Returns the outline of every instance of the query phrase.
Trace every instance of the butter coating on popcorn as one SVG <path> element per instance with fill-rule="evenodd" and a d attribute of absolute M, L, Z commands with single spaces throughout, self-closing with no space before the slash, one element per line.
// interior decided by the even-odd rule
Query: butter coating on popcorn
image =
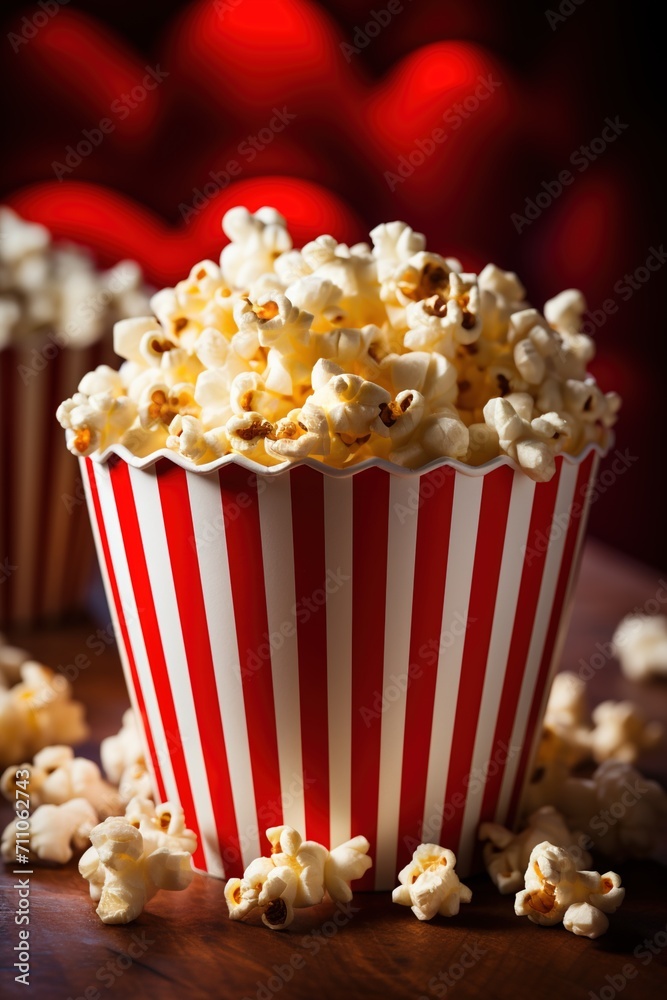
<path fill-rule="evenodd" d="M 256 908 L 261 914 L 262 922 L 272 930 L 283 930 L 293 922 L 294 909 L 316 905 L 322 901 L 326 892 L 332 900 L 348 902 L 352 899 L 351 882 L 361 877 L 373 865 L 368 853 L 370 846 L 365 837 L 358 836 L 329 851 L 322 845 L 313 841 L 303 841 L 299 833 L 291 827 L 281 826 L 268 829 L 266 834 L 272 849 L 270 857 L 257 858 L 247 867 L 242 878 L 228 879 L 225 889 L 225 897 L 231 919 L 243 919 Z"/>
<path fill-rule="evenodd" d="M 312 459 L 341 469 L 376 457 L 413 469 L 446 456 L 477 466 L 505 454 L 535 481 L 547 481 L 555 472 L 554 456 L 563 450 L 575 454 L 591 442 L 605 446 L 621 400 L 613 393 L 604 394 L 586 370 L 594 345 L 580 330 L 585 303 L 580 293 L 570 289 L 547 303 L 545 316 L 527 305 L 524 288 L 515 275 L 488 264 L 479 275 L 463 271 L 458 261 L 427 250 L 424 236 L 400 221 L 378 225 L 370 234 L 372 244 L 345 245 L 326 234 L 295 250 L 282 215 L 266 206 L 253 214 L 238 206 L 225 214 L 222 228 L 231 241 L 222 251 L 219 264 L 209 260 L 196 263 L 187 278 L 150 299 L 154 316 L 125 319 L 115 325 L 114 348 L 124 360 L 118 373 L 102 368 L 85 377 L 57 414 L 72 453 L 84 457 L 121 444 L 140 458 L 169 451 L 198 466 L 238 454 L 264 467 Z"/>
<path fill-rule="evenodd" d="M 114 322 L 124 317 L 142 315 L 147 311 L 148 299 L 142 285 L 141 271 L 136 263 L 126 259 L 107 271 L 98 271 L 85 249 L 69 244 L 52 244 L 50 232 L 43 226 L 27 222 L 7 207 L 0 207 L 0 349 L 35 334 L 52 334 L 73 347 L 88 346 L 110 329 Z"/>
<path fill-rule="evenodd" d="M 437 914 L 450 917 L 458 914 L 461 903 L 471 902 L 472 891 L 460 881 L 455 871 L 456 858 L 452 851 L 435 844 L 421 844 L 416 848 L 411 861 L 399 874 L 399 886 L 393 890 L 392 901 L 401 905 L 410 906 L 412 911 L 419 920 L 429 920 Z"/>
<path fill-rule="evenodd" d="M 596 939 L 608 929 L 609 923 L 606 914 L 615 912 L 622 903 L 625 893 L 619 876 L 612 871 L 604 874 L 576 869 L 578 861 L 568 850 L 545 841 L 535 846 L 531 853 L 525 875 L 525 888 L 516 894 L 515 911 L 518 916 L 526 915 L 532 922 L 546 926 L 553 926 L 562 922 L 566 930 L 578 935 Z"/>

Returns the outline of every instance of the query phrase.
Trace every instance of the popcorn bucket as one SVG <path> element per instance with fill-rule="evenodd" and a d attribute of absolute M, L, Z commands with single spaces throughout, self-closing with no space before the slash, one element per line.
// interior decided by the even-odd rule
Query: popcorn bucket
<path fill-rule="evenodd" d="M 346 471 L 311 462 L 256 473 L 257 466 L 235 456 L 196 469 L 177 456 L 139 459 L 118 446 L 97 460 L 81 460 L 91 518 L 132 702 L 141 721 L 157 796 L 178 800 L 199 839 L 195 867 L 216 876 L 234 876 L 266 849 L 263 829 L 284 822 L 330 847 L 360 833 L 369 838 L 374 865 L 358 887 L 387 890 L 420 841 L 440 842 L 456 852 L 462 875 L 470 870 L 480 820 L 513 821 L 528 774 L 573 587 L 599 451 L 591 446 L 579 457 L 558 456 L 555 477 L 537 485 L 502 457 L 479 469 L 442 459 L 416 472 L 374 459 Z"/>
<path fill-rule="evenodd" d="M 54 619 L 81 608 L 94 565 L 94 548 L 85 510 L 85 498 L 79 470 L 63 446 L 63 433 L 54 416 L 59 403 L 93 366 L 113 359 L 109 341 L 99 341 L 85 348 L 61 347 L 57 337 L 41 335 L 24 338 L 20 344 L 0 349 L 0 420 L 8 431 L 0 447 L 0 626 L 26 624 L 38 619 Z"/>

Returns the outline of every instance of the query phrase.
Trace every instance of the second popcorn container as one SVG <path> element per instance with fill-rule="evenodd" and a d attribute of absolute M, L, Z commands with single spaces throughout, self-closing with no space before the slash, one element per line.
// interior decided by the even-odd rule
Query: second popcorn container
<path fill-rule="evenodd" d="M 195 468 L 177 456 L 140 459 L 118 446 L 98 460 L 80 460 L 90 514 L 131 698 L 142 727 L 157 796 L 179 800 L 199 840 L 194 866 L 217 877 L 235 876 L 265 850 L 264 829 L 284 822 L 331 847 L 359 833 L 369 838 L 374 865 L 359 885 L 363 889 L 392 889 L 398 872 L 421 841 L 443 843 L 458 855 L 460 873 L 470 872 L 479 821 L 512 822 L 518 810 L 566 623 L 600 450 L 590 445 L 580 456 L 558 455 L 553 480 L 537 484 L 503 457 L 476 469 L 447 458 L 416 472 L 375 460 L 341 471 L 313 462 L 261 471 L 238 456 Z"/>

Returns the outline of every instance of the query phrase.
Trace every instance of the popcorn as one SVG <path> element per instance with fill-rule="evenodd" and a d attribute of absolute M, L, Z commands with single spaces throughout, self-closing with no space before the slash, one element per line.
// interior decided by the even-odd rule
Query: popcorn
<path fill-rule="evenodd" d="M 151 799 L 153 795 L 153 783 L 145 762 L 140 761 L 129 765 L 123 770 L 118 782 L 118 792 L 122 803 L 127 804 L 134 798 Z"/>
<path fill-rule="evenodd" d="M 484 862 L 488 873 L 501 894 L 516 893 L 523 884 L 525 871 L 534 848 L 545 840 L 556 846 L 566 848 L 577 857 L 577 864 L 583 868 L 591 864 L 591 855 L 577 845 L 577 835 L 570 832 L 561 814 L 551 806 L 544 806 L 529 816 L 526 827 L 518 835 L 496 823 L 486 822 L 480 824 L 478 835 L 480 840 L 485 841 L 483 849 Z"/>
<path fill-rule="evenodd" d="M 92 259 L 84 249 L 66 244 L 53 244 L 47 228 L 23 220 L 9 208 L 3 206 L 0 210 L 0 349 L 39 332 L 55 334 L 64 343 L 80 347 L 92 344 L 121 317 L 141 315 L 147 311 L 148 300 L 142 286 L 142 276 L 137 264 L 124 260 L 105 273 L 96 269 Z"/>
<path fill-rule="evenodd" d="M 10 685 L 18 682 L 20 675 L 20 669 L 23 663 L 30 659 L 28 651 L 6 644 L 4 636 L 0 633 L 0 691 L 4 690 Z"/>
<path fill-rule="evenodd" d="M 81 851 L 88 842 L 91 831 L 98 824 L 98 814 L 86 798 L 73 798 L 61 804 L 40 804 L 30 817 L 29 856 L 32 863 L 44 863 L 65 864 L 71 860 L 74 851 Z M 15 860 L 16 846 L 16 821 L 12 821 L 3 831 L 0 855 L 6 863 Z"/>
<path fill-rule="evenodd" d="M 143 763 L 144 759 L 144 753 L 138 728 L 133 709 L 129 708 L 123 714 L 121 727 L 117 734 L 107 737 L 100 742 L 100 755 L 104 771 L 109 781 L 115 784 L 119 784 L 126 769 L 132 765 Z"/>
<path fill-rule="evenodd" d="M 222 223 L 223 230 L 232 242 L 223 249 L 221 256 L 221 269 L 225 280 L 234 288 L 245 288 L 263 274 L 272 270 L 276 257 L 292 248 L 292 241 L 286 229 L 286 221 L 275 209 L 264 207 L 252 214 L 242 207 L 236 207 L 228 211 L 223 218 Z"/>
<path fill-rule="evenodd" d="M 617 628 L 612 640 L 614 655 L 619 659 L 623 673 L 631 680 L 645 680 L 654 675 L 658 676 L 667 674 L 667 615 L 627 615 Z"/>
<path fill-rule="evenodd" d="M 44 747 L 56 743 L 66 742 L 76 744 L 85 738 L 88 731 L 84 719 L 84 708 L 80 703 L 71 700 L 71 687 L 65 677 L 33 661 L 27 660 L 19 666 L 21 681 L 9 688 L 0 690 L 0 765 L 5 767 L 13 761 L 29 758 Z"/>
<path fill-rule="evenodd" d="M 194 831 L 186 828 L 183 809 L 179 805 L 169 802 L 162 803 L 156 806 L 150 799 L 137 796 L 128 801 L 124 816 L 135 828 L 139 829 L 143 837 L 145 850 L 150 852 L 165 847 L 171 850 L 178 850 L 193 854 L 197 848 L 197 837 Z"/>
<path fill-rule="evenodd" d="M 565 420 L 556 413 L 549 413 L 533 418 L 533 399 L 528 393 L 515 393 L 504 397 L 494 397 L 484 406 L 483 413 L 486 424 L 497 433 L 501 451 L 512 457 L 527 475 L 539 482 L 551 479 L 555 471 L 554 455 L 563 448 L 563 439 L 568 433 Z"/>
<path fill-rule="evenodd" d="M 664 731 L 662 725 L 657 722 L 647 722 L 637 706 L 628 701 L 621 702 L 605 701 L 596 706 L 592 714 L 595 727 L 591 734 L 592 755 L 598 764 L 610 759 L 631 763 L 635 763 L 642 751 L 652 749 L 662 742 Z"/>
<path fill-rule="evenodd" d="M 479 290 L 476 283 L 476 275 L 450 272 L 448 286 L 431 296 L 409 304 L 406 309 L 406 319 L 409 327 L 402 342 L 407 350 L 427 350 L 442 354 L 451 360 L 455 359 L 457 347 L 474 343 L 481 333 L 481 320 L 479 314 Z"/>
<path fill-rule="evenodd" d="M 93 761 L 79 757 L 75 758 L 71 746 L 55 745 L 44 748 L 34 755 L 33 764 L 13 765 L 7 768 L 0 779 L 0 790 L 11 802 L 15 796 L 15 775 L 18 768 L 27 768 L 30 772 L 30 796 L 33 807 L 43 804 L 60 805 L 73 799 L 83 798 L 90 802 L 100 819 L 120 811 L 120 799 L 116 790 L 102 778 L 99 768 Z"/>
<path fill-rule="evenodd" d="M 551 734 L 547 754 L 556 755 L 570 768 L 589 758 L 591 754 L 591 737 L 592 733 L 585 692 L 586 688 L 585 682 L 577 675 L 566 671 L 556 675 L 553 680 L 543 724 L 545 730 L 549 730 Z"/>
<path fill-rule="evenodd" d="M 114 346 L 124 360 L 116 376 L 100 368 L 57 411 L 72 453 L 91 456 L 117 444 L 142 457 L 170 451 L 196 466 L 239 454 L 261 468 L 312 459 L 340 468 L 379 458 L 412 469 L 446 457 L 479 466 L 504 454 L 537 482 L 553 477 L 557 452 L 579 453 L 588 443 L 606 444 L 621 401 L 615 393 L 603 393 L 585 368 L 592 355 L 591 341 L 579 331 L 585 302 L 574 289 L 550 301 L 546 318 L 525 301 L 525 292 L 516 275 L 489 264 L 479 275 L 464 271 L 458 261 L 427 250 L 424 236 L 400 221 L 379 225 L 371 232 L 372 249 L 365 243 L 348 246 L 325 234 L 295 250 L 281 214 L 266 207 L 252 214 L 240 206 L 226 213 L 222 227 L 232 241 L 222 251 L 220 262 L 200 261 L 185 279 L 151 297 L 152 316 L 132 317 L 117 323 Z"/>
<path fill-rule="evenodd" d="M 400 885 L 392 891 L 392 901 L 401 905 L 410 906 L 412 911 L 419 920 L 429 920 L 437 914 L 444 916 L 453 916 L 458 914 L 461 902 L 468 903 L 472 897 L 472 891 L 460 882 L 455 872 L 456 856 L 449 850 L 434 844 L 422 844 L 415 850 L 412 860 L 398 875 Z"/>
<path fill-rule="evenodd" d="M 191 864 L 191 854 L 187 851 L 164 846 L 153 850 L 150 838 L 145 842 L 142 833 L 124 817 L 111 817 L 93 828 L 90 834 L 91 846 L 79 860 L 79 872 L 89 882 L 91 898 L 98 903 L 96 912 L 104 924 L 125 924 L 137 918 L 150 900 L 159 890 L 182 891 L 190 885 L 194 874 Z"/>
<path fill-rule="evenodd" d="M 516 894 L 515 911 L 518 916 L 525 915 L 534 923 L 549 927 L 562 922 L 565 928 L 575 934 L 596 939 L 608 929 L 609 923 L 606 914 L 615 912 L 622 903 L 625 893 L 619 876 L 613 872 L 608 872 L 601 876 L 598 872 L 577 870 L 575 858 L 565 849 L 544 841 L 533 848 L 525 874 L 525 889 Z"/>
<path fill-rule="evenodd" d="M 227 881 L 225 895 L 230 918 L 236 920 L 243 919 L 256 908 L 261 912 L 263 924 L 273 930 L 283 930 L 292 922 L 295 908 L 312 906 L 321 902 L 326 891 L 331 899 L 348 902 L 352 899 L 351 881 L 361 877 L 372 865 L 372 860 L 368 857 L 369 843 L 364 837 L 358 836 L 330 851 L 314 841 L 303 841 L 298 832 L 286 825 L 268 829 L 266 835 L 272 847 L 271 856 L 255 859 L 246 869 L 242 879 L 234 878 Z"/>
<path fill-rule="evenodd" d="M 362 877 L 366 871 L 372 867 L 372 859 L 367 855 L 371 845 L 365 837 L 357 836 L 333 849 L 327 857 L 324 868 L 324 884 L 329 897 L 335 901 L 348 902 L 354 897 L 349 883 Z"/>
<path fill-rule="evenodd" d="M 609 759 L 598 767 L 591 778 L 570 777 L 562 783 L 558 804 L 563 812 L 570 827 L 585 831 L 598 849 L 613 860 L 649 857 L 659 845 L 667 820 L 667 795 L 659 783 L 647 779 L 629 763 Z"/>

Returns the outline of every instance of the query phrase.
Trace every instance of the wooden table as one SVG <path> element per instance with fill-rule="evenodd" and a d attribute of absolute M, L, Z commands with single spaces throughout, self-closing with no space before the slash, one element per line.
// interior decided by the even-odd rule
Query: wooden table
<path fill-rule="evenodd" d="M 18 930 L 13 921 L 17 896 L 11 871 L 0 874 L 0 997 L 85 998 L 91 1000 L 141 994 L 153 998 L 223 998 L 268 1000 L 277 996 L 304 1000 L 456 997 L 593 999 L 653 997 L 667 986 L 667 869 L 655 862 L 633 862 L 617 866 L 627 890 L 626 902 L 612 918 L 610 931 L 596 942 L 577 937 L 559 928 L 543 929 L 513 915 L 513 897 L 502 897 L 484 876 L 467 879 L 474 899 L 455 919 L 421 923 L 406 909 L 391 904 L 388 894 L 358 894 L 348 909 L 329 903 L 299 913 L 288 933 L 273 933 L 260 926 L 232 922 L 227 918 L 222 882 L 198 875 L 186 893 L 158 895 L 136 922 L 126 927 L 105 927 L 97 917 L 74 861 L 63 870 L 34 869 L 31 884 L 31 982 L 28 990 L 14 983 L 13 952 Z M 661 575 L 591 542 L 585 554 L 571 629 L 562 666 L 590 660 L 597 642 L 607 642 L 620 616 L 657 595 Z M 76 696 L 86 702 L 94 741 L 80 751 L 94 757 L 99 739 L 116 731 L 127 702 L 116 651 L 110 646 L 75 682 Z M 629 697 L 640 704 L 648 716 L 667 722 L 667 685 L 657 682 L 641 687 L 625 680 L 614 661 L 597 670 L 589 683 L 591 702 Z M 12 635 L 38 658 L 55 665 L 71 661 L 91 632 L 90 623 L 64 629 Z M 643 761 L 646 775 L 667 780 L 667 763 L 659 750 Z M 0 813 L 3 823 L 9 819 L 9 809 Z"/>

